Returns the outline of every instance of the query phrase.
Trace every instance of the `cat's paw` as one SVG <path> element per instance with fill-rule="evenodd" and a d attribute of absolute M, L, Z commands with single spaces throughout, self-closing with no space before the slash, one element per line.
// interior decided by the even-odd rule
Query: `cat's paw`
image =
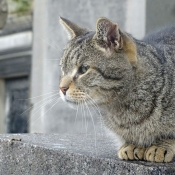
<path fill-rule="evenodd" d="M 124 144 L 126 145 L 122 146 L 118 152 L 118 155 L 120 159 L 127 160 L 142 160 L 144 157 L 145 148 L 138 147 L 134 145 L 130 144 Z"/>
<path fill-rule="evenodd" d="M 174 156 L 173 151 L 172 149 L 168 148 L 166 148 L 158 146 L 152 146 L 148 148 L 147 148 L 145 152 L 144 159 L 148 161 L 157 162 L 171 162 Z"/>

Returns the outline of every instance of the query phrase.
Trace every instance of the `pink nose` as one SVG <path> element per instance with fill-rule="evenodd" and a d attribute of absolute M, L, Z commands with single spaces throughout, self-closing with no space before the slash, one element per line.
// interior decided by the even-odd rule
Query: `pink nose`
<path fill-rule="evenodd" d="M 70 88 L 68 87 L 60 87 L 60 90 L 64 93 L 62 94 L 66 95 L 66 91 Z"/>

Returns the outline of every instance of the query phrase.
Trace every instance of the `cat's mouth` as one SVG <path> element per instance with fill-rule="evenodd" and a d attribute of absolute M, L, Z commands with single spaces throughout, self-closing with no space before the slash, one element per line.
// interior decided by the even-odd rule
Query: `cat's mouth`
<path fill-rule="evenodd" d="M 61 93 L 60 92 L 61 99 L 66 102 L 73 105 L 78 105 L 79 103 L 83 103 L 83 100 L 79 100 L 70 98 L 68 96 L 64 95 Z"/>
<path fill-rule="evenodd" d="M 90 100 L 85 99 L 87 100 L 83 99 L 79 100 L 81 99 L 77 100 L 79 99 L 68 99 L 70 98 L 65 96 L 61 98 L 64 100 L 62 101 L 64 101 L 72 108 L 76 110 L 78 110 L 76 109 L 82 105 L 86 105 L 84 106 L 88 105 L 89 106 L 92 104 L 88 101 Z"/>
<path fill-rule="evenodd" d="M 67 95 L 69 94 L 63 94 L 60 90 L 60 95 L 63 101 L 64 101 L 71 107 L 75 109 L 78 109 L 76 108 L 82 105 L 87 106 L 95 106 L 96 108 L 97 104 L 96 100 L 86 93 L 86 95 L 82 94 L 84 95 L 80 94 L 79 97 L 79 99 L 75 94 L 75 97 L 71 96 Z"/>
<path fill-rule="evenodd" d="M 75 104 L 82 103 L 87 100 L 86 96 L 83 94 L 84 95 L 80 94 L 72 94 L 74 95 L 67 94 L 63 94 L 60 90 L 60 96 L 62 99 L 62 100 L 66 102 Z"/>

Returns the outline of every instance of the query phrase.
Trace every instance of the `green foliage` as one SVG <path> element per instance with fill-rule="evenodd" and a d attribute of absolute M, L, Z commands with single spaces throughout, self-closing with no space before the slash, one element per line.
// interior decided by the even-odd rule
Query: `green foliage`
<path fill-rule="evenodd" d="M 33 0 L 11 0 L 16 3 L 17 6 L 16 11 L 18 13 L 20 13 L 27 12 L 31 10 L 31 7 Z"/>

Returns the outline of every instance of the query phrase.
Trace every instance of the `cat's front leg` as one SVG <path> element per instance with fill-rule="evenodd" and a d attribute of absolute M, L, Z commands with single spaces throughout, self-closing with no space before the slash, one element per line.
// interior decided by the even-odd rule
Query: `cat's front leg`
<path fill-rule="evenodd" d="M 154 144 L 145 150 L 144 159 L 148 161 L 157 162 L 171 162 L 175 154 L 175 140 L 167 139 L 169 140 L 162 140 Z"/>
<path fill-rule="evenodd" d="M 138 146 L 136 146 L 132 144 L 126 144 L 122 146 L 118 152 L 118 155 L 120 159 L 127 160 L 143 160 L 144 158 L 145 148 Z"/>

